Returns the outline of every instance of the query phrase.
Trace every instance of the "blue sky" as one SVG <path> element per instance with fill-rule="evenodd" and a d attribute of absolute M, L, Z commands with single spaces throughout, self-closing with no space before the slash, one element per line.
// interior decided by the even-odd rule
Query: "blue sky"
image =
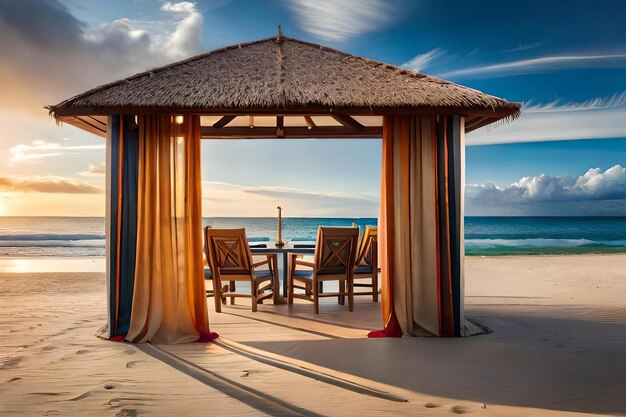
<path fill-rule="evenodd" d="M 349 52 L 434 75 L 510 100 L 524 103 L 523 117 L 515 122 L 471 133 L 467 138 L 467 213 L 471 215 L 626 215 L 626 83 L 626 2 L 618 0 L 505 2 L 501 1 L 302 0 L 165 2 L 157 0 L 112 1 L 60 0 L 28 0 L 0 3 L 0 101 L 0 177 L 0 214 L 103 215 L 103 141 L 70 126 L 56 127 L 41 107 L 108 81 L 218 47 L 274 35 L 279 23 L 286 35 L 331 46 Z M 380 140 L 336 141 L 204 141 L 203 174 L 205 182 L 205 215 L 272 215 L 277 201 L 286 207 L 287 216 L 376 216 L 380 171 Z"/>

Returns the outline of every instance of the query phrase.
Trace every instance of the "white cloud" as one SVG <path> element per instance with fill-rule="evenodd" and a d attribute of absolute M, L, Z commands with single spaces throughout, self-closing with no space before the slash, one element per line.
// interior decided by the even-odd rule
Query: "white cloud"
<path fill-rule="evenodd" d="M 603 206 L 607 202 L 614 204 L 619 201 L 618 207 L 624 209 L 626 201 L 626 169 L 620 165 L 616 165 L 604 171 L 599 168 L 593 168 L 578 177 L 566 175 L 562 176 L 552 176 L 547 174 L 525 177 L 514 183 L 500 187 L 492 183 L 480 184 L 467 184 L 466 189 L 466 196 L 469 214 L 493 214 L 494 212 L 485 213 L 485 209 L 498 211 L 503 210 L 520 214 L 553 214 L 551 213 L 542 213 L 542 210 L 555 210 L 557 215 L 560 209 L 562 214 L 566 215 L 586 207 L 587 209 L 595 205 L 597 209 L 607 209 Z M 594 213 L 590 211 L 582 212 L 588 216 Z"/>
<path fill-rule="evenodd" d="M 289 7 L 294 14 L 298 23 L 302 28 L 320 39 L 331 41 L 343 41 L 360 34 L 377 30 L 391 21 L 393 7 L 389 1 L 381 0 L 289 0 Z"/>
<path fill-rule="evenodd" d="M 507 49 L 499 51 L 496 53 L 501 53 L 518 52 L 526 50 L 533 49 L 540 47 L 544 45 L 543 43 L 536 43 L 524 45 L 520 43 L 517 47 Z"/>
<path fill-rule="evenodd" d="M 88 170 L 83 172 L 79 172 L 78 175 L 85 177 L 100 177 L 100 178 L 106 174 L 106 168 L 104 164 L 95 165 L 91 164 L 90 163 Z"/>
<path fill-rule="evenodd" d="M 443 52 L 441 48 L 436 48 L 424 53 L 416 56 L 406 63 L 402 64 L 402 67 L 408 68 L 414 71 L 421 72 L 424 68 L 428 67 L 433 60 L 441 56 Z"/>
<path fill-rule="evenodd" d="M 0 176 L 0 190 L 7 192 L 34 193 L 51 193 L 74 194 L 97 194 L 103 192 L 102 188 L 82 181 L 78 181 L 70 178 L 52 176 L 38 177 L 26 177 Z"/>
<path fill-rule="evenodd" d="M 484 77 L 490 77 L 507 76 L 570 68 L 579 68 L 583 67 L 592 68 L 602 68 L 609 67 L 626 68 L 626 54 L 593 54 L 591 55 L 570 55 L 546 56 L 501 63 L 497 64 L 473 67 L 450 71 L 439 75 L 440 77 L 445 78 Z"/>
<path fill-rule="evenodd" d="M 563 101 L 558 99 L 546 104 L 536 103 L 530 101 L 524 104 L 522 111 L 526 113 L 570 112 L 573 111 L 600 110 L 617 108 L 626 106 L 626 91 L 607 97 L 600 97 L 587 100 L 583 102 L 569 102 L 563 103 Z"/>
<path fill-rule="evenodd" d="M 2 31 L 0 38 L 0 51 L 2 58 L 0 69 L 0 106 L 12 109 L 18 107 L 36 114 L 45 115 L 42 107 L 47 104 L 53 104 L 83 90 L 160 65 L 201 52 L 201 33 L 203 17 L 193 2 L 164 3 L 161 8 L 165 17 L 149 24 L 122 18 L 93 27 L 89 27 L 79 20 L 58 0 L 43 0 L 39 2 L 0 2 L 0 24 Z"/>
<path fill-rule="evenodd" d="M 197 9 L 195 3 L 187 2 L 174 3 L 166 2 L 161 9 L 165 11 L 177 14 L 180 18 L 174 31 L 166 42 L 164 51 L 175 59 L 181 59 L 191 55 L 196 54 L 201 50 L 201 30 L 203 23 L 203 16 Z"/>
<path fill-rule="evenodd" d="M 313 192 L 293 188 L 278 186 L 248 186 L 236 184 L 207 181 L 203 181 L 203 215 L 208 217 L 231 216 L 276 216 L 276 205 L 282 205 L 285 210 L 284 214 L 293 217 L 301 216 L 324 217 L 342 217 L 346 216 L 363 217 L 376 217 L 378 212 L 378 197 L 369 195 L 357 194 Z"/>
<path fill-rule="evenodd" d="M 524 105 L 521 117 L 513 122 L 490 128 L 482 128 L 467 135 L 467 145 L 480 145 L 525 142 L 582 139 L 609 138 L 626 138 L 626 91 L 609 97 L 594 98 L 583 102 L 563 102 L 558 100 L 545 104 L 529 102 Z"/>
<path fill-rule="evenodd" d="M 14 145 L 8 149 L 12 155 L 10 162 L 19 162 L 32 161 L 69 154 L 73 154 L 79 151 L 99 149 L 105 149 L 105 144 L 97 145 L 65 146 L 55 143 L 40 141 L 34 141 L 31 145 L 23 144 Z"/>

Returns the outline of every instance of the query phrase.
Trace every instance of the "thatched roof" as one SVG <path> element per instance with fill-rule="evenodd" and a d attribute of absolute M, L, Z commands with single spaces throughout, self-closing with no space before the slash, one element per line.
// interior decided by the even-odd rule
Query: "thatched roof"
<path fill-rule="evenodd" d="M 519 105 L 451 82 L 398 67 L 349 54 L 323 46 L 280 36 L 219 49 L 101 86 L 49 107 L 51 114 L 57 117 L 84 115 L 97 116 L 122 113 L 135 114 L 151 113 L 248 114 L 316 114 L 329 113 L 360 114 L 417 113 L 460 114 L 468 116 L 468 124 L 475 124 L 474 128 L 508 117 L 516 117 L 519 113 Z"/>

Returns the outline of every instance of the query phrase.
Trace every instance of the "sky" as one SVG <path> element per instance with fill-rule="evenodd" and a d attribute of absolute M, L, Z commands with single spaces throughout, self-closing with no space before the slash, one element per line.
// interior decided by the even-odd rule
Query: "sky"
<path fill-rule="evenodd" d="M 95 86 L 223 46 L 273 36 L 279 23 L 285 36 L 306 40 L 443 78 L 523 105 L 521 118 L 513 122 L 480 129 L 467 135 L 466 164 L 466 214 L 473 215 L 626 215 L 626 0 L 582 0 L 505 2 L 497 0 L 412 0 L 218 0 L 187 2 L 152 0 L 0 0 L 0 199 L 0 215 L 104 216 L 104 140 L 69 125 L 56 126 L 44 108 Z M 204 216 L 273 216 L 279 203 L 287 216 L 326 217 L 377 217 L 381 152 L 381 140 L 233 141 L 206 141 L 202 144 L 203 208 Z"/>

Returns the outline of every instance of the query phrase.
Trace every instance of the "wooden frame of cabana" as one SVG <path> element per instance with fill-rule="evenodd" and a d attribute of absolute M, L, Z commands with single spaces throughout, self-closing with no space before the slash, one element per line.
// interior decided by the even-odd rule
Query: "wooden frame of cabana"
<path fill-rule="evenodd" d="M 109 336 L 137 342 L 152 341 L 175 343 L 210 337 L 203 282 L 197 256 L 201 256 L 199 196 L 199 139 L 234 139 L 383 138 L 383 150 L 379 252 L 382 274 L 383 330 L 371 336 L 421 335 L 462 336 L 473 332 L 463 316 L 463 206 L 465 133 L 498 121 L 519 117 L 520 105 L 440 79 L 317 45 L 284 37 L 279 32 L 277 37 L 226 47 L 89 90 L 47 109 L 58 120 L 107 138 L 107 243 L 109 299 Z M 176 290 L 166 291 L 171 274 L 186 282 L 189 304 L 181 308 Z M 153 305 L 153 288 L 160 288 L 159 300 L 179 306 L 175 309 Z M 180 171 L 182 191 L 167 182 Z M 167 234 L 186 238 L 164 244 L 160 239 Z M 155 269 L 143 264 L 145 257 L 162 263 Z M 185 203 L 180 212 L 164 197 Z M 185 223 L 184 233 L 175 228 Z"/>

